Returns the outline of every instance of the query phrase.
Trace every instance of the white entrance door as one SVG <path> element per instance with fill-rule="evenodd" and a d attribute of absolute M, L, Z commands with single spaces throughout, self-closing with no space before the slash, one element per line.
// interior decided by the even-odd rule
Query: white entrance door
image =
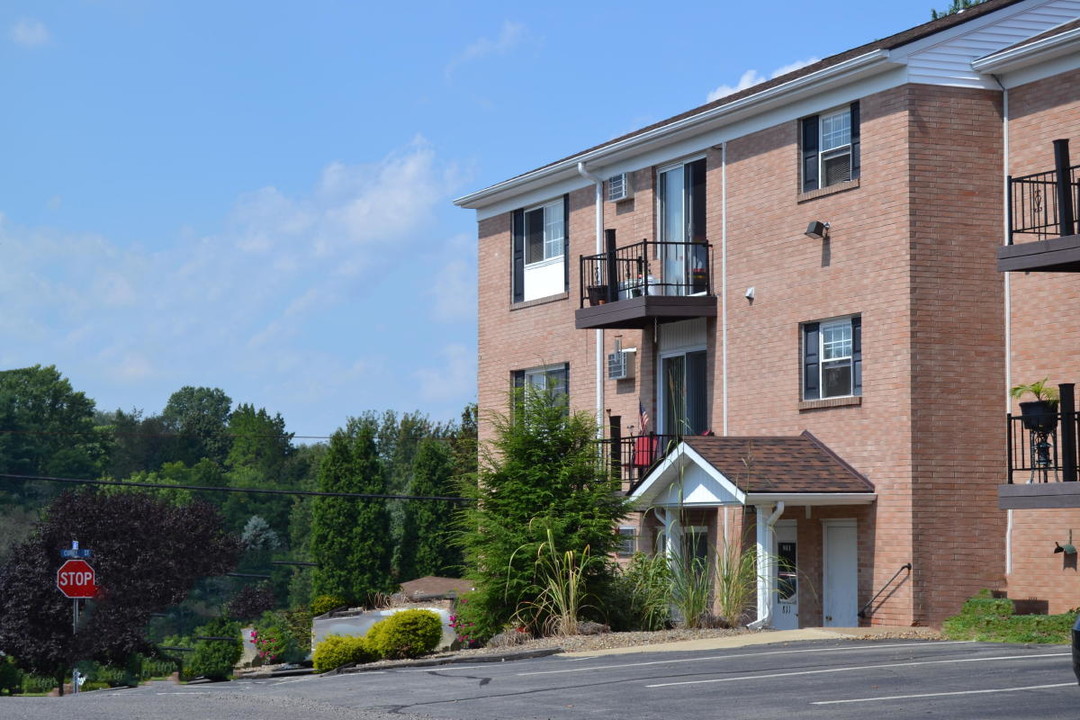
<path fill-rule="evenodd" d="M 776 594 L 774 599 L 772 625 L 777 630 L 799 629 L 799 617 L 797 567 L 797 524 L 795 520 L 782 520 L 776 523 L 776 553 L 777 558 L 776 569 Z"/>
<path fill-rule="evenodd" d="M 858 627 L 857 586 L 858 567 L 857 530 L 856 520 L 824 520 L 823 618 L 825 626 Z"/>

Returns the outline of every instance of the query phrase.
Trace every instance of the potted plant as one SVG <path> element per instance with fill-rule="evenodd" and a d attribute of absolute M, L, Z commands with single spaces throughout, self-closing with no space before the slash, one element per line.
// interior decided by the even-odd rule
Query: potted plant
<path fill-rule="evenodd" d="M 1033 383 L 1014 386 L 1009 392 L 1012 397 L 1019 399 L 1029 394 L 1033 396 L 1034 400 L 1019 403 L 1024 427 L 1031 431 L 1047 433 L 1056 429 L 1057 419 L 1058 393 L 1057 389 L 1047 384 L 1047 377 Z"/>

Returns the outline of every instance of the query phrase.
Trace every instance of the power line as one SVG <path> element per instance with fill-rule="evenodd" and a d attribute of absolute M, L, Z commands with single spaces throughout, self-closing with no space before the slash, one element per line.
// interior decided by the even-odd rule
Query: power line
<path fill-rule="evenodd" d="M 320 491 L 274 489 L 264 488 L 242 488 L 215 486 L 204 486 L 158 483 L 79 479 L 48 476 L 23 475 L 7 473 L 0 473 L 1 478 L 42 481 L 76 484 L 157 489 L 187 490 L 205 492 L 248 493 L 253 494 L 302 496 L 317 497 L 337 497 L 370 500 L 420 500 L 462 503 L 472 503 L 472 499 L 453 496 L 437 496 Z"/>

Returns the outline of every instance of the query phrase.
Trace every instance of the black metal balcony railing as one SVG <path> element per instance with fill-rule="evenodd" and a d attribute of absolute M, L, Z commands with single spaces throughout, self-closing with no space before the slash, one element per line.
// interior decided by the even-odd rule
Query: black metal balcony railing
<path fill-rule="evenodd" d="M 1062 228 L 1062 197 L 1058 189 L 1058 174 L 1056 170 L 1019 177 L 1009 177 L 1011 200 L 1009 210 L 1009 244 L 1013 244 L 1017 235 L 1028 235 L 1037 240 L 1044 240 L 1054 237 L 1077 234 L 1072 209 L 1080 206 L 1080 164 L 1068 168 L 1066 219 L 1066 228 Z"/>
<path fill-rule="evenodd" d="M 1045 413 L 1035 417 L 1007 414 L 1009 484 L 1060 482 L 1077 481 L 1078 456 L 1077 439 L 1080 435 L 1080 416 L 1075 412 L 1072 385 L 1062 385 L 1062 401 L 1061 412 Z"/>
<path fill-rule="evenodd" d="M 598 441 L 602 461 L 610 466 L 614 475 L 620 479 L 623 491 L 629 491 L 639 483 L 678 443 L 680 436 L 672 435 L 647 434 L 636 436 L 624 437 L 612 436 Z"/>
<path fill-rule="evenodd" d="M 601 254 L 580 257 L 581 294 L 580 307 L 593 306 L 637 297 L 707 295 L 712 295 L 710 253 L 710 246 L 705 243 L 679 243 L 642 240 L 638 243 L 613 249 Z"/>

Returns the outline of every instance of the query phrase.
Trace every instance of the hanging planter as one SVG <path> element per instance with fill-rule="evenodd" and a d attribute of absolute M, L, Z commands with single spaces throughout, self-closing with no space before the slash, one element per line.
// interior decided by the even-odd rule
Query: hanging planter
<path fill-rule="evenodd" d="M 1056 428 L 1057 420 L 1058 394 L 1056 388 L 1046 385 L 1047 377 L 1034 383 L 1014 386 L 1010 391 L 1011 396 L 1018 399 L 1027 395 L 1034 395 L 1034 400 L 1019 403 L 1024 428 L 1034 432 L 1045 433 L 1053 432 Z"/>

